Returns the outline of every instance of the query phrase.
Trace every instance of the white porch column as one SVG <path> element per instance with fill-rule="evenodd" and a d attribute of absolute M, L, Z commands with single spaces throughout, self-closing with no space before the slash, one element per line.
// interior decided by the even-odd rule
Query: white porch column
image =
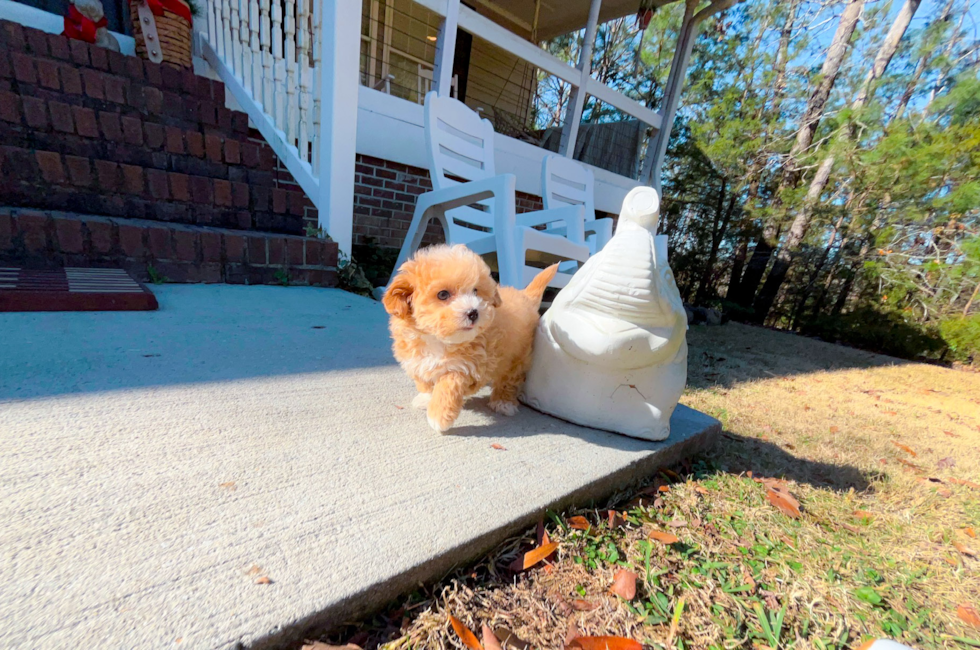
<path fill-rule="evenodd" d="M 317 203 L 320 225 L 338 245 L 341 252 L 350 255 L 352 242 L 357 108 L 362 3 L 349 0 L 313 0 L 321 3 L 320 40 L 322 51 L 320 70 L 321 113 L 319 141 L 319 199 Z"/>
<path fill-rule="evenodd" d="M 559 148 L 559 153 L 573 159 L 585 100 L 587 83 L 591 72 L 591 60 L 594 47 L 595 37 L 601 4 L 601 0 L 591 0 L 591 4 L 578 67 L 581 73 L 578 87 L 573 89 L 566 111 Z"/>
<path fill-rule="evenodd" d="M 434 70 L 434 88 L 440 96 L 451 96 L 451 88 L 458 24 L 459 0 L 447 0 L 446 13 L 439 30 L 436 47 Z"/>

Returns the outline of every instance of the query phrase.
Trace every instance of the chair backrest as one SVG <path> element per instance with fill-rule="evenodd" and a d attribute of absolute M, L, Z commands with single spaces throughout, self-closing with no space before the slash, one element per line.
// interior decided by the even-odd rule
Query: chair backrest
<path fill-rule="evenodd" d="M 495 177 L 494 156 L 494 132 L 492 124 L 461 102 L 453 98 L 439 95 L 434 90 L 425 96 L 425 134 L 430 176 L 434 189 L 442 189 L 458 185 L 461 181 L 473 181 Z M 468 229 L 470 233 L 450 232 L 454 243 L 463 243 L 492 229 L 493 221 L 492 215 L 479 209 L 465 207 L 450 211 L 450 226 Z M 488 206 L 489 202 L 480 202 L 479 205 Z M 473 226 L 477 226 L 479 231 L 474 231 Z"/>
<path fill-rule="evenodd" d="M 542 166 L 542 193 L 544 209 L 551 209 L 571 205 L 583 205 L 585 209 L 585 220 L 595 219 L 594 198 L 594 176 L 591 169 L 567 157 L 558 155 L 547 155 Z"/>

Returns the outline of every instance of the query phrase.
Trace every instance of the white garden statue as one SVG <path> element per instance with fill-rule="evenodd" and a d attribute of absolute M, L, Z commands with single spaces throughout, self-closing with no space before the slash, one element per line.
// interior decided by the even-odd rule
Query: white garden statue
<path fill-rule="evenodd" d="M 521 400 L 535 409 L 578 424 L 651 440 L 663 440 L 669 436 L 670 418 L 685 387 L 687 374 L 686 313 L 667 261 L 667 236 L 656 236 L 660 202 L 656 189 L 638 186 L 626 196 L 615 235 L 602 250 L 588 260 L 559 293 L 537 327 L 532 363 Z"/>

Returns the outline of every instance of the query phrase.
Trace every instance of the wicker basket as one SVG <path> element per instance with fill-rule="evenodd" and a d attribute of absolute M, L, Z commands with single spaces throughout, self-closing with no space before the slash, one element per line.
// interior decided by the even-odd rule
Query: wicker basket
<path fill-rule="evenodd" d="M 183 17 L 169 10 L 164 3 L 163 16 L 155 15 L 153 16 L 159 38 L 162 55 L 162 63 L 177 67 L 188 68 L 192 66 L 192 25 Z M 135 46 L 137 55 L 146 59 L 153 59 L 149 55 L 138 12 L 139 2 L 135 0 L 130 0 L 130 9 Z M 168 0 L 174 3 L 187 4 L 182 0 Z"/>

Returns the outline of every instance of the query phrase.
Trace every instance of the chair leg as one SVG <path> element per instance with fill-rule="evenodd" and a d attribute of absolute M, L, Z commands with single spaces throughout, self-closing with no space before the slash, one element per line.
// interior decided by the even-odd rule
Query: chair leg
<path fill-rule="evenodd" d="M 498 267 L 501 285 L 515 287 L 521 290 L 524 286 L 522 274 L 525 258 L 523 245 L 523 228 L 518 228 L 516 224 L 516 213 L 513 189 L 504 196 L 495 196 L 494 201 L 495 222 L 494 229 L 497 251 Z"/>
<path fill-rule="evenodd" d="M 433 218 L 438 219 L 443 226 L 448 241 L 449 230 L 444 211 L 437 206 L 426 208 L 422 205 L 418 205 L 402 246 L 394 268 L 389 279 L 389 285 L 403 264 L 417 251 L 420 246 L 428 224 Z"/>

